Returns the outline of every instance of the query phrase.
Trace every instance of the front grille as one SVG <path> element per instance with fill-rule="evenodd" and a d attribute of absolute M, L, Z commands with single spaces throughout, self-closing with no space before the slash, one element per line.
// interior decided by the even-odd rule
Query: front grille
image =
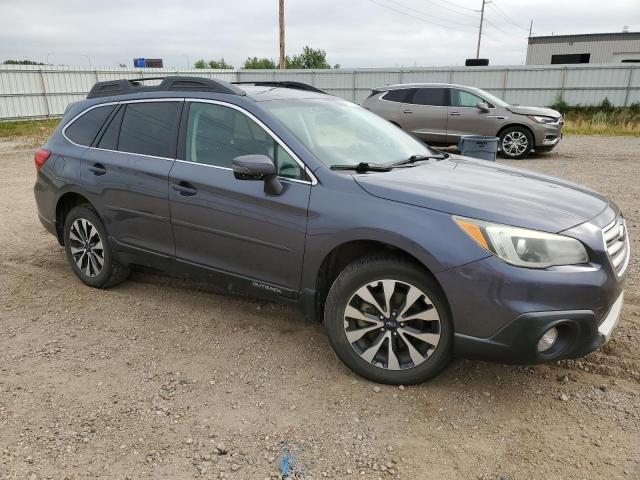
<path fill-rule="evenodd" d="M 629 262 L 629 243 L 626 225 L 623 216 L 618 216 L 613 222 L 603 229 L 603 236 L 606 251 L 614 270 L 618 276 L 622 276 Z"/>

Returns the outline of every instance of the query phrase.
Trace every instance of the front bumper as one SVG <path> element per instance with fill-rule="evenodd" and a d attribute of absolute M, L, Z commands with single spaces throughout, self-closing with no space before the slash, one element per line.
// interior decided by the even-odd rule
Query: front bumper
<path fill-rule="evenodd" d="M 612 332 L 618 322 L 623 302 L 622 292 L 602 320 L 598 321 L 594 312 L 587 310 L 576 310 L 526 313 L 518 317 L 490 338 L 480 338 L 459 334 L 455 335 L 454 348 L 457 355 L 466 357 L 512 364 L 532 364 L 563 359 L 581 357 L 599 348 L 609 340 Z M 542 352 L 537 351 L 537 344 L 544 333 L 554 326 L 558 332 L 558 338 L 549 350 Z"/>
<path fill-rule="evenodd" d="M 590 251 L 590 262 L 583 265 L 530 269 L 511 266 L 493 255 L 437 274 L 437 278 L 447 296 L 455 328 L 454 349 L 459 356 L 510 363 L 534 363 L 582 356 L 598 348 L 608 340 L 617 324 L 623 302 L 624 270 L 616 272 L 606 250 L 603 233 L 619 215 L 616 209 L 608 208 L 590 221 L 567 230 L 561 233 L 581 239 Z M 548 329 L 558 326 L 558 345 L 541 354 L 537 349 L 539 339 Z"/>
<path fill-rule="evenodd" d="M 552 124 L 536 124 L 531 126 L 534 133 L 534 148 L 549 150 L 555 147 L 559 143 L 562 138 L 562 132 L 563 122 L 562 121 Z"/>

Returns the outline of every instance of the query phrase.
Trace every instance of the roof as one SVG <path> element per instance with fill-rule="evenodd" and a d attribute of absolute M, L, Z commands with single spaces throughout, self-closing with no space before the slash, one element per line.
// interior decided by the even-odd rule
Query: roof
<path fill-rule="evenodd" d="M 384 87 L 376 88 L 376 90 L 390 90 L 404 88 L 412 88 L 431 87 L 454 88 L 475 88 L 473 87 L 463 85 L 446 83 L 406 83 L 404 84 L 396 84 L 388 85 Z"/>
<path fill-rule="evenodd" d="M 257 102 L 262 101 L 288 99 L 303 99 L 326 98 L 331 96 L 329 94 L 290 88 L 256 85 L 241 85 L 241 87 L 246 93 L 248 97 Z"/>
<path fill-rule="evenodd" d="M 574 42 L 601 41 L 640 40 L 640 32 L 615 32 L 613 33 L 593 33 L 585 34 L 563 35 L 537 36 L 528 38 L 528 44 L 538 44 L 559 43 Z"/>

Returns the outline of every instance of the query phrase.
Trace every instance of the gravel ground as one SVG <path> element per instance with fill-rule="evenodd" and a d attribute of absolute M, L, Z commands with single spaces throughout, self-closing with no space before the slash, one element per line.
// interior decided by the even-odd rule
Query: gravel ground
<path fill-rule="evenodd" d="M 424 385 L 403 388 L 374 385 L 352 374 L 335 358 L 321 326 L 306 323 L 298 312 L 282 306 L 218 294 L 182 281 L 136 272 L 127 283 L 106 291 L 89 289 L 74 277 L 56 240 L 42 229 L 37 219 L 32 190 L 34 175 L 31 145 L 25 141 L 0 141 L 0 245 L 0 478 L 132 478 L 209 478 L 254 479 L 280 478 L 281 459 L 291 460 L 292 478 L 547 479 L 640 478 L 640 274 L 637 254 L 640 250 L 640 138 L 567 137 L 554 153 L 512 163 L 582 182 L 612 197 L 627 215 L 635 256 L 629 270 L 625 307 L 619 327 L 609 345 L 581 360 L 534 367 L 517 367 L 457 360 L 440 377 Z"/>

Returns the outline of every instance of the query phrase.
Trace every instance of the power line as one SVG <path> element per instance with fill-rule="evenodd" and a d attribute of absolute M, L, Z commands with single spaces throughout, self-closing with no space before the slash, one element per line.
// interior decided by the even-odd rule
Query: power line
<path fill-rule="evenodd" d="M 456 28 L 449 25 L 444 25 L 409 13 L 395 8 L 391 6 L 381 3 L 377 0 L 368 0 L 377 5 L 395 12 L 420 21 L 430 24 L 436 25 L 446 29 L 466 33 L 473 33 L 473 31 Z"/>
<path fill-rule="evenodd" d="M 437 4 L 432 0 L 424 0 L 429 3 L 433 4 L 438 8 L 442 8 L 460 15 L 467 17 L 472 18 L 475 20 L 477 19 L 477 15 L 479 12 L 478 10 L 466 9 L 473 12 L 476 14 L 465 13 L 451 8 L 444 5 L 441 5 Z"/>
<path fill-rule="evenodd" d="M 514 26 L 515 26 L 526 31 L 530 30 L 529 29 L 520 25 L 516 22 L 510 17 L 496 4 L 494 0 L 489 5 L 498 13 L 509 22 Z"/>
<path fill-rule="evenodd" d="M 454 6 L 458 8 L 475 12 L 478 12 L 478 10 L 460 5 L 456 3 L 445 0 L 437 0 L 439 1 L 446 4 Z"/>
<path fill-rule="evenodd" d="M 421 15 L 425 15 L 431 18 L 442 21 L 447 22 L 453 22 L 453 20 L 445 18 L 435 16 L 430 13 L 419 10 L 402 4 L 394 0 L 386 0 L 386 1 L 399 7 L 408 10 L 418 13 Z M 460 24 L 461 26 L 473 28 L 473 25 L 465 24 Z"/>

